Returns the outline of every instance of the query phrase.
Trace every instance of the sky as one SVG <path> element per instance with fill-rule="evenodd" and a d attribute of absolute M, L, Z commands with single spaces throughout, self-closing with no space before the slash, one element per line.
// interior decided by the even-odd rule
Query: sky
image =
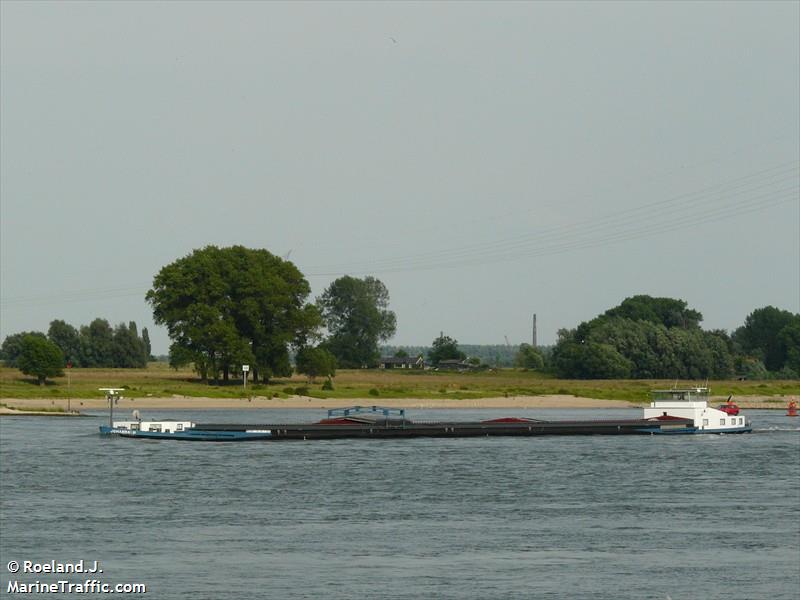
<path fill-rule="evenodd" d="M 753 309 L 769 305 L 800 313 L 800 2 L 623 3 L 519 3 L 33 2 L 0 2 L 0 338 L 24 330 L 45 330 L 54 318 L 80 326 L 97 317 L 148 327 L 155 354 L 168 351 L 167 330 L 154 324 L 144 296 L 160 268 L 206 245 L 262 247 L 295 263 L 311 284 L 313 301 L 338 275 L 375 276 L 386 284 L 398 325 L 392 345 L 427 345 L 442 331 L 463 343 L 503 344 L 530 341 L 532 314 L 537 313 L 539 344 L 553 344 L 560 328 L 571 328 L 636 294 L 681 298 L 704 315 L 703 327 L 734 330 Z"/>

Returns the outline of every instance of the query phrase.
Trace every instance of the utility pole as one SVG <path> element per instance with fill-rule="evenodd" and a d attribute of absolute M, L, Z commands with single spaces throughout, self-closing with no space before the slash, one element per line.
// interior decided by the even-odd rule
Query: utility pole
<path fill-rule="evenodd" d="M 536 313 L 533 314 L 532 331 L 532 345 L 535 349 L 537 346 L 537 317 Z"/>

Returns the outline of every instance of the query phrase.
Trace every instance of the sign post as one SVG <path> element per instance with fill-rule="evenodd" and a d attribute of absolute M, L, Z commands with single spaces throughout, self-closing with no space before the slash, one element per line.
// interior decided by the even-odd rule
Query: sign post
<path fill-rule="evenodd" d="M 246 394 L 246 386 L 248 375 L 248 374 L 250 367 L 249 365 L 242 365 L 243 381 L 243 389 Z"/>

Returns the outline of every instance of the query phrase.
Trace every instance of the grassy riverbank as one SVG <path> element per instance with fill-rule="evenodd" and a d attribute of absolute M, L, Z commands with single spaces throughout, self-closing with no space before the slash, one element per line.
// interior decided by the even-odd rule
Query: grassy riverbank
<path fill-rule="evenodd" d="M 57 378 L 43 386 L 36 385 L 34 380 L 15 369 L 0 367 L 0 399 L 68 399 L 102 398 L 99 387 L 125 387 L 124 396 L 131 398 L 167 397 L 241 398 L 251 396 L 282 398 L 298 395 L 326 399 L 369 398 L 380 404 L 380 398 L 461 399 L 554 395 L 643 402 L 648 401 L 650 389 L 674 386 L 675 380 L 561 380 L 537 373 L 508 369 L 476 373 L 450 373 L 389 370 L 340 370 L 334 380 L 334 390 L 322 390 L 322 380 L 310 383 L 302 376 L 278 379 L 268 385 L 248 383 L 247 391 L 243 390 L 240 380 L 226 385 L 203 384 L 189 368 L 175 371 L 163 363 L 151 363 L 147 369 L 73 369 L 68 377 Z M 788 381 L 712 381 L 708 383 L 714 395 L 773 397 L 779 401 L 781 396 L 800 394 L 800 380 Z"/>

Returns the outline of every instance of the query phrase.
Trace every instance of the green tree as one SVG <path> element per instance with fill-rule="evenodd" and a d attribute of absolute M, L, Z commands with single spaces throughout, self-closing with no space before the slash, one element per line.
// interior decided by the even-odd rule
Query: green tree
<path fill-rule="evenodd" d="M 44 333 L 33 331 L 22 332 L 8 336 L 4 339 L 0 352 L 0 356 L 3 360 L 5 365 L 11 367 L 18 367 L 17 360 L 22 351 L 23 345 L 23 340 L 28 336 L 35 336 L 47 339 Z"/>
<path fill-rule="evenodd" d="M 702 320 L 702 313 L 688 308 L 686 301 L 662 297 L 655 298 L 648 295 L 638 295 L 626 299 L 618 306 L 607 311 L 604 316 L 625 318 L 635 321 L 647 321 L 658 324 L 662 324 L 666 327 L 697 328 Z"/>
<path fill-rule="evenodd" d="M 29 335 L 22 339 L 21 350 L 17 360 L 18 367 L 24 374 L 36 376 L 39 385 L 44 385 L 47 377 L 62 376 L 65 362 L 63 353 L 57 345 L 44 337 L 33 335 Z"/>
<path fill-rule="evenodd" d="M 113 360 L 112 365 L 117 368 L 145 368 L 147 365 L 147 354 L 145 345 L 142 339 L 137 336 L 137 328 L 135 322 L 131 321 L 127 326 L 122 322 L 114 329 L 111 350 Z"/>
<path fill-rule="evenodd" d="M 145 326 L 142 330 L 142 340 L 144 344 L 147 357 L 147 359 L 149 362 L 152 358 L 152 349 L 148 330 Z"/>
<path fill-rule="evenodd" d="M 155 323 L 166 326 L 171 340 L 171 351 L 180 351 L 180 362 L 189 357 L 203 379 L 217 379 L 220 372 L 225 380 L 244 363 L 253 365 L 253 381 L 291 374 L 289 346 L 302 347 L 313 335 L 320 320 L 316 308 L 305 303 L 311 289 L 296 266 L 262 249 L 250 249 L 240 246 L 221 248 L 207 246 L 162 268 L 156 276 L 146 298 L 153 308 Z"/>
<path fill-rule="evenodd" d="M 374 365 L 379 357 L 378 342 L 389 339 L 396 332 L 396 317 L 393 311 L 388 310 L 389 298 L 388 290 L 380 280 L 369 276 L 362 279 L 346 276 L 335 279 L 316 301 L 329 335 L 325 345 L 335 356 L 339 365 L 344 368 L 357 368 Z"/>
<path fill-rule="evenodd" d="M 82 366 L 80 363 L 80 354 L 81 348 L 79 332 L 76 328 L 62 320 L 53 320 L 50 324 L 47 335 L 48 339 L 57 345 L 61 350 L 67 362 L 71 362 L 75 366 Z"/>
<path fill-rule="evenodd" d="M 772 306 L 756 309 L 746 317 L 744 325 L 735 331 L 733 337 L 746 355 L 761 359 L 769 371 L 778 371 L 785 365 L 790 349 L 781 339 L 779 335 L 784 328 L 800 321 L 800 315 L 776 308 Z"/>
<path fill-rule="evenodd" d="M 466 354 L 459 349 L 457 340 L 445 335 L 441 332 L 439 337 L 433 340 L 431 349 L 428 355 L 428 359 L 434 366 L 438 366 L 439 363 L 444 360 L 465 360 Z"/>
<path fill-rule="evenodd" d="M 631 371 L 631 362 L 609 345 L 592 342 L 581 342 L 567 341 L 557 345 L 553 354 L 553 363 L 557 373 L 560 377 L 582 379 L 600 379 L 629 378 Z"/>
<path fill-rule="evenodd" d="M 335 376 L 336 368 L 336 359 L 334 355 L 323 347 L 307 347 L 299 349 L 295 357 L 296 363 L 296 369 L 298 373 L 307 375 L 310 382 L 314 381 L 316 377 L 321 376 L 330 378 Z"/>
<path fill-rule="evenodd" d="M 782 348 L 785 358 L 784 366 L 789 368 L 794 372 L 800 374 L 800 316 L 781 329 L 778 334 L 778 341 Z"/>
<path fill-rule="evenodd" d="M 80 363 L 82 367 L 98 368 L 107 367 L 112 367 L 114 363 L 113 343 L 114 331 L 106 319 L 96 318 L 87 326 L 81 326 L 79 334 L 80 340 Z"/>
<path fill-rule="evenodd" d="M 519 368 L 531 370 L 541 370 L 544 365 L 544 358 L 540 351 L 536 348 L 523 342 L 520 346 L 515 358 L 515 366 Z"/>

